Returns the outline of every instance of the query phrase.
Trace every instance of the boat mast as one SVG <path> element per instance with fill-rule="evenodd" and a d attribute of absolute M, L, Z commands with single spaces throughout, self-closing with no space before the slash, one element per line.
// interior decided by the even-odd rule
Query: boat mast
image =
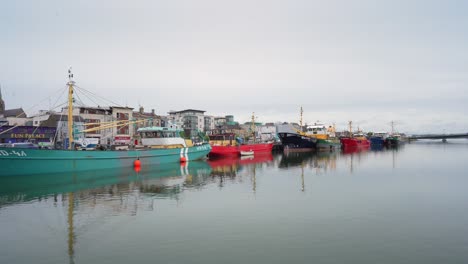
<path fill-rule="evenodd" d="M 350 137 L 352 137 L 352 121 L 349 121 L 349 127 Z"/>
<path fill-rule="evenodd" d="M 69 88 L 68 91 L 68 130 L 69 142 L 68 149 L 72 149 L 73 142 L 74 137 L 73 132 L 73 86 L 75 83 L 73 80 L 73 74 L 71 71 L 71 66 L 68 71 L 69 82 L 67 84 Z"/>
<path fill-rule="evenodd" d="M 254 144 L 256 140 L 255 129 L 255 118 L 254 111 L 252 114 L 251 127 L 253 138 L 253 139 Z"/>
<path fill-rule="evenodd" d="M 394 121 L 391 121 L 391 133 L 393 136 L 394 132 Z"/>
<path fill-rule="evenodd" d="M 300 127 L 302 133 L 303 130 L 303 109 L 301 105 L 300 112 Z"/>

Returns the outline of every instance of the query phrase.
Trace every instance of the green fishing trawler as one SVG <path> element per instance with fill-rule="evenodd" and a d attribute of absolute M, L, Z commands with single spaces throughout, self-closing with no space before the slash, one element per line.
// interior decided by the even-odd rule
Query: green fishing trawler
<path fill-rule="evenodd" d="M 36 149 L 13 147 L 0 147 L 0 176 L 27 175 L 36 174 L 55 173 L 72 172 L 129 167 L 134 166 L 136 160 L 138 160 L 138 164 L 156 166 L 166 163 L 176 163 L 205 158 L 212 148 L 208 143 L 194 145 L 180 137 L 179 131 L 173 128 L 159 127 L 151 127 L 141 128 L 137 131 L 142 136 L 141 145 L 131 148 L 117 150 L 77 150 L 73 141 L 73 90 L 75 82 L 72 80 L 73 76 L 69 70 L 68 95 L 68 128 L 69 142 L 67 150 L 57 149 Z M 105 128 L 110 127 L 106 124 Z"/>
<path fill-rule="evenodd" d="M 312 125 L 306 127 L 308 134 L 312 137 L 316 138 L 316 149 L 319 151 L 333 151 L 341 148 L 341 144 L 338 138 L 336 138 L 335 131 L 335 127 L 329 126 L 328 128 L 323 124 L 317 122 Z"/>

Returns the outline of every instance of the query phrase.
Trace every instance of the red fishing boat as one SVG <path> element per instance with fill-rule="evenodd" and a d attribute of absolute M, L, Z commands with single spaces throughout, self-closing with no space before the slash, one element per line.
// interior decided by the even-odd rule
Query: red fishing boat
<path fill-rule="evenodd" d="M 255 124 L 254 115 L 252 115 L 252 124 L 251 130 L 253 139 L 253 143 L 243 143 L 243 140 L 238 137 L 233 133 L 227 133 L 211 135 L 209 136 L 210 140 L 210 144 L 212 148 L 209 154 L 210 157 L 240 156 L 242 152 L 243 153 L 248 153 L 248 155 L 257 155 L 263 153 L 271 153 L 273 148 L 273 142 L 269 143 L 256 143 L 255 140 Z"/>
<path fill-rule="evenodd" d="M 219 142 L 219 140 L 210 140 L 210 143 L 212 148 L 209 154 L 210 157 L 238 156 L 240 156 L 242 152 L 248 152 L 253 154 L 251 155 L 256 155 L 262 153 L 272 153 L 273 143 L 262 143 L 244 144 L 240 144 L 234 141 L 232 144 Z M 210 138 L 211 139 L 211 135 Z"/>
<path fill-rule="evenodd" d="M 341 142 L 343 148 L 369 148 L 370 146 L 370 142 L 362 133 L 352 134 L 352 121 L 349 121 L 349 132 L 351 136 L 349 137 L 344 137 L 340 138 L 340 144 Z"/>
<path fill-rule="evenodd" d="M 341 138 L 340 141 L 343 147 L 347 148 L 348 147 L 370 147 L 370 142 L 367 138 L 359 136 L 354 136 L 353 134 L 353 137 L 349 137 Z"/>

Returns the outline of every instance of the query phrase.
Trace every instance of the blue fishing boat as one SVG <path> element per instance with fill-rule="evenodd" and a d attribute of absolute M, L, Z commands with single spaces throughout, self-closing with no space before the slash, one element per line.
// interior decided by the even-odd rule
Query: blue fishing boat
<path fill-rule="evenodd" d="M 384 145 L 387 137 L 388 137 L 388 133 L 384 132 L 376 132 L 369 138 L 371 145 Z"/>

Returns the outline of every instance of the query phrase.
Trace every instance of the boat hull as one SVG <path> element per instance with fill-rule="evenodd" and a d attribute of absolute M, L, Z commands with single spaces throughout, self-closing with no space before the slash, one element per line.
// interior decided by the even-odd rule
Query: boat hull
<path fill-rule="evenodd" d="M 278 134 L 283 146 L 284 151 L 312 151 L 316 149 L 316 144 L 317 140 L 314 138 L 302 136 L 298 134 L 288 133 L 278 133 Z"/>
<path fill-rule="evenodd" d="M 371 137 L 370 140 L 371 145 L 384 145 L 385 143 L 385 139 L 381 137 Z"/>
<path fill-rule="evenodd" d="M 142 165 L 156 165 L 168 163 L 176 163 L 181 162 L 182 156 L 186 161 L 202 159 L 210 152 L 211 148 L 207 143 L 203 145 L 183 148 L 133 150 L 111 151 L 84 151 L 62 150 L 28 149 L 0 148 L 0 176 L 25 175 L 51 173 L 73 172 L 128 167 L 132 167 L 135 160 L 139 159 Z"/>
<path fill-rule="evenodd" d="M 220 157 L 231 156 L 236 157 L 240 155 L 240 151 L 238 147 L 236 146 L 229 146 L 213 145 L 211 150 L 209 154 L 209 157 Z"/>
<path fill-rule="evenodd" d="M 337 140 L 321 139 L 317 139 L 316 148 L 320 151 L 333 151 L 341 148 L 341 143 Z"/>
<path fill-rule="evenodd" d="M 340 141 L 342 145 L 343 148 L 369 148 L 370 146 L 370 141 L 364 138 L 363 139 L 359 138 L 341 138 Z"/>
<path fill-rule="evenodd" d="M 261 143 L 257 144 L 248 144 L 237 146 L 223 146 L 213 145 L 211 150 L 209 154 L 210 157 L 217 157 L 236 156 L 240 156 L 242 151 L 243 152 L 253 152 L 253 154 L 266 153 L 272 153 L 273 143 Z"/>
<path fill-rule="evenodd" d="M 398 146 L 400 144 L 400 140 L 396 137 L 387 137 L 385 141 L 385 145 L 391 147 Z"/>

